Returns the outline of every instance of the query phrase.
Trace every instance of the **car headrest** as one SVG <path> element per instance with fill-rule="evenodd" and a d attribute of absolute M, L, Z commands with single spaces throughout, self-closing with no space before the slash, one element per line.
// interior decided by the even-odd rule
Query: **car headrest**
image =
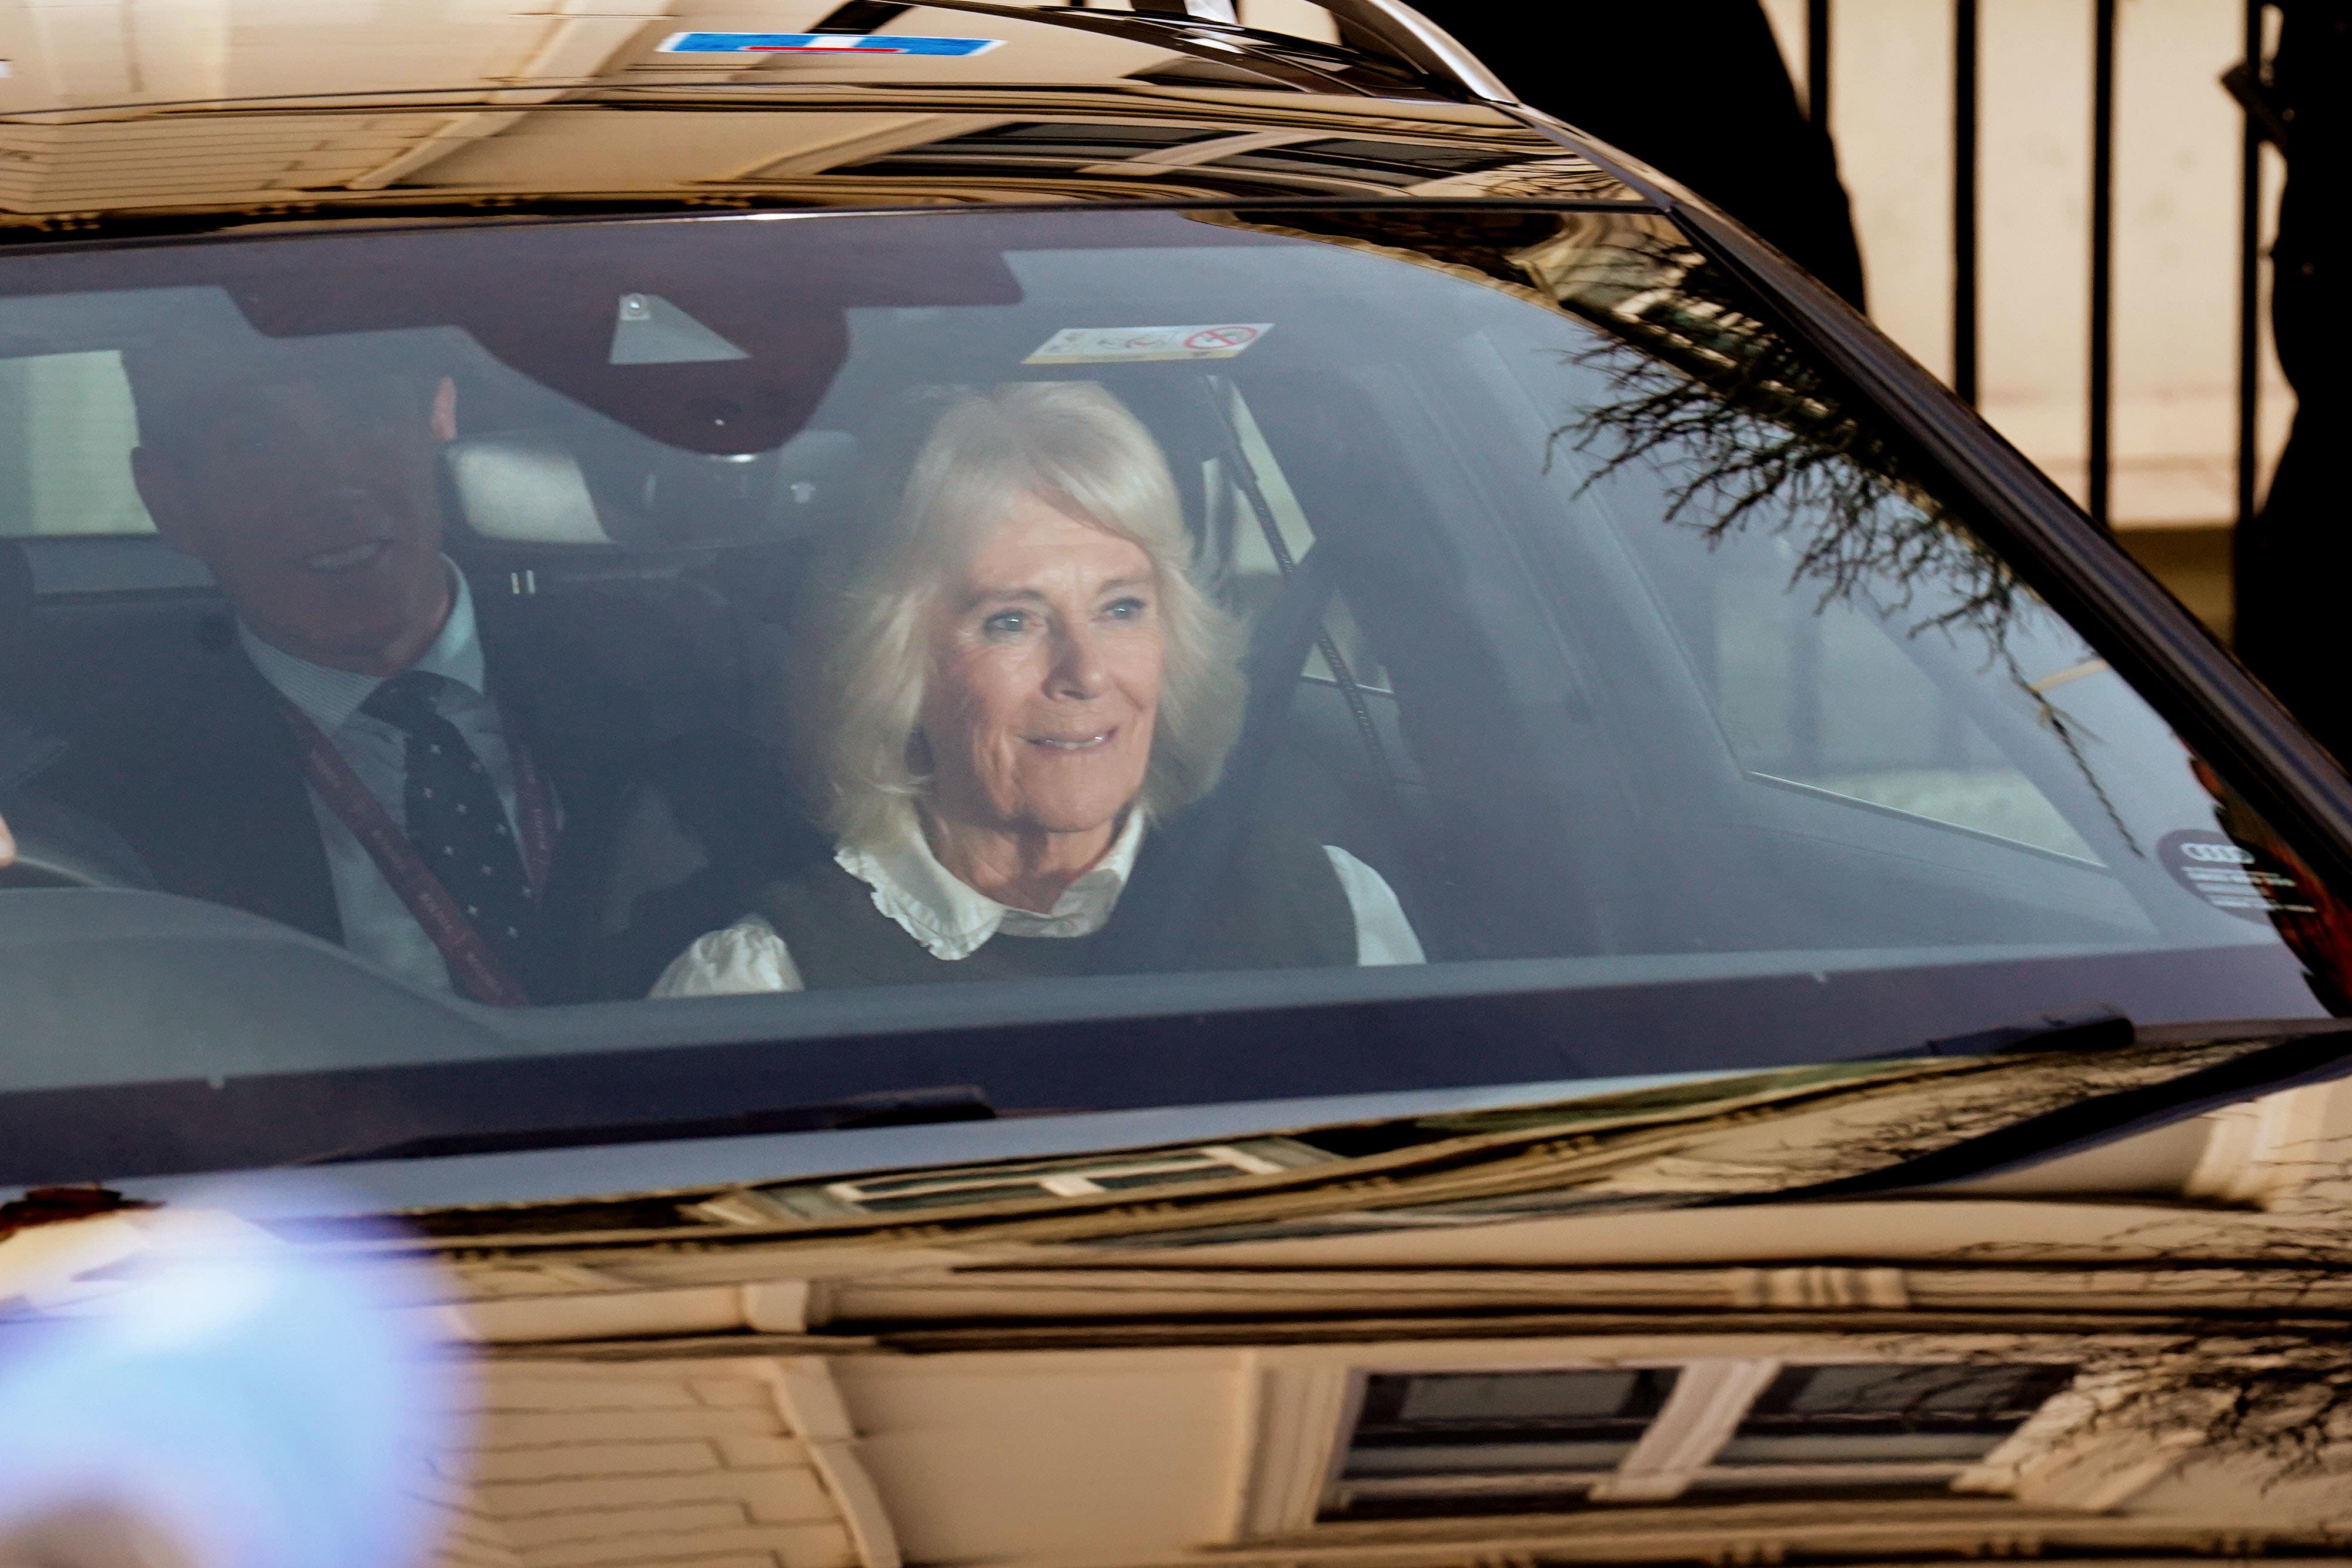
<path fill-rule="evenodd" d="M 29 558 L 20 540 L 0 538 L 0 665 L 16 666 L 26 650 L 31 635 L 37 602 L 35 581 Z"/>
<path fill-rule="evenodd" d="M 12 538 L 0 538 L 0 615 L 11 615 L 28 611 L 35 605 L 35 581 L 28 554 L 21 541 Z"/>
<path fill-rule="evenodd" d="M 720 458 L 625 438 L 584 454 L 572 442 L 541 431 L 507 431 L 451 441 L 444 451 L 460 518 L 478 538 L 497 544 L 619 546 L 655 550 L 771 543 L 808 537 L 845 507 L 854 484 L 858 442 L 842 431 L 803 430 L 772 452 Z"/>
<path fill-rule="evenodd" d="M 856 436 L 839 431 L 811 429 L 795 434 L 778 452 L 775 487 L 777 528 L 782 536 L 804 538 L 847 509 L 857 480 L 859 443 Z"/>

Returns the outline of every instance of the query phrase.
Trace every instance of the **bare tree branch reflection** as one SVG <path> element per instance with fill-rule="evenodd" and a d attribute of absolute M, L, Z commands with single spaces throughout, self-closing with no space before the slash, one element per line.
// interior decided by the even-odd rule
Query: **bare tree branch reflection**
<path fill-rule="evenodd" d="M 1713 543 L 1754 526 L 1790 540 L 1796 553 L 1789 590 L 1813 591 L 1816 613 L 1841 601 L 1902 628 L 1905 635 L 1973 633 L 2066 752 L 2118 837 L 2135 853 L 2144 853 L 2089 761 L 2084 727 L 2032 683 L 2009 640 L 2019 615 L 2038 601 L 2010 564 L 1955 516 L 1906 451 L 1861 414 L 1869 405 L 1832 387 L 1821 369 L 1743 305 L 1744 294 L 1680 237 L 1593 214 L 1573 214 L 1556 236 L 1512 254 L 1511 260 L 1609 337 L 1572 357 L 1577 365 L 1606 378 L 1615 395 L 1551 434 L 1547 463 L 1563 443 L 1595 460 L 1578 494 L 1632 468 L 1663 476 L 1668 486 L 1664 522 L 1699 528 Z"/>
<path fill-rule="evenodd" d="M 2093 735 L 2034 684 L 2010 639 L 2021 618 L 2041 602 L 2009 564 L 1956 516 L 1917 459 L 1871 417 L 1868 402 L 1849 393 L 1748 305 L 1748 294 L 1658 214 L 1599 209 L 1523 212 L 1300 211 L 1212 220 L 1349 245 L 1455 274 L 1574 316 L 1603 335 L 1570 361 L 1603 378 L 1611 392 L 1549 436 L 1546 468 L 1566 449 L 1591 460 L 1579 494 L 1630 470 L 1661 476 L 1667 487 L 1663 521 L 1700 530 L 1714 543 L 1754 528 L 1789 539 L 1795 552 L 1789 591 L 1813 594 L 1816 613 L 1843 601 L 1913 637 L 1933 633 L 1982 639 L 1986 666 L 2005 674 L 2060 745 L 2123 845 L 2145 856 L 2088 757 Z"/>

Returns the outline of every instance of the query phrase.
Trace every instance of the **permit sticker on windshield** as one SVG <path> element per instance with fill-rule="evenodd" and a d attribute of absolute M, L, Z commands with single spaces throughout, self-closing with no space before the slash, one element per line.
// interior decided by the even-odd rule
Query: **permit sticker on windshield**
<path fill-rule="evenodd" d="M 1125 361 L 1215 360 L 1238 356 L 1270 330 L 1271 323 L 1065 329 L 1050 338 L 1022 362 L 1026 365 L 1081 364 Z"/>
<path fill-rule="evenodd" d="M 1002 45 L 1003 39 L 887 35 L 709 32 L 696 31 L 672 34 L 658 46 L 658 52 L 668 54 L 838 54 L 917 56 L 960 57 L 982 55 Z"/>

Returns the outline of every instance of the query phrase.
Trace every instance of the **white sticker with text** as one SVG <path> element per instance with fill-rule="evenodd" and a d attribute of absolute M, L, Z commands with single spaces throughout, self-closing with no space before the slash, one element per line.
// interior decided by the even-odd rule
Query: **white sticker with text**
<path fill-rule="evenodd" d="M 1109 328 L 1069 328 L 1055 333 L 1022 362 L 1028 365 L 1094 363 L 1119 361 L 1208 360 L 1232 358 L 1243 352 L 1270 330 L 1271 323 Z"/>

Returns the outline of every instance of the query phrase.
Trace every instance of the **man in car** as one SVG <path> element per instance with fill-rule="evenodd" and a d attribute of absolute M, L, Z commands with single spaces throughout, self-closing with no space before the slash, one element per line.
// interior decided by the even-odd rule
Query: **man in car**
<path fill-rule="evenodd" d="M 581 810 L 561 745 L 528 722 L 535 693 L 511 674 L 462 573 L 444 556 L 437 443 L 455 429 L 451 382 L 280 344 L 235 353 L 150 350 L 124 356 L 142 435 L 131 460 L 138 489 L 164 541 L 206 563 L 234 612 L 188 647 L 159 647 L 100 702 L 52 787 L 128 838 L 163 889 L 244 908 L 338 942 L 413 982 L 503 1005 L 544 998 L 551 984 L 550 885 L 559 830 Z"/>

